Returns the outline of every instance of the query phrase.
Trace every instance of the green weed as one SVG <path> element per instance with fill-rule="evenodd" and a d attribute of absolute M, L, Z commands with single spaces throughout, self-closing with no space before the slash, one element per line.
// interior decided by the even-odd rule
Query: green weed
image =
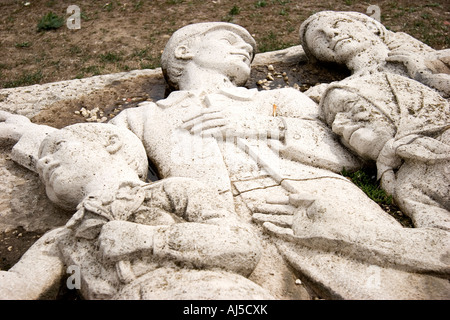
<path fill-rule="evenodd" d="M 234 5 L 232 9 L 229 11 L 229 15 L 233 16 L 234 15 L 238 15 L 241 11 L 240 7 L 239 7 L 235 5 Z"/>
<path fill-rule="evenodd" d="M 280 50 L 294 45 L 294 43 L 286 42 L 279 40 L 277 35 L 271 31 L 268 34 L 258 39 L 256 39 L 258 44 L 258 52 L 264 52 Z"/>
<path fill-rule="evenodd" d="M 38 24 L 37 29 L 38 32 L 52 30 L 60 28 L 64 23 L 64 18 L 57 15 L 52 12 L 50 12 L 42 18 L 41 19 Z"/>
<path fill-rule="evenodd" d="M 368 197 L 379 204 L 391 205 L 393 203 L 392 196 L 388 196 L 384 190 L 380 188 L 379 182 L 376 179 L 376 169 L 364 169 L 351 173 L 343 169 L 341 173 L 344 176 L 350 178 L 353 183 L 357 185 L 360 189 L 366 193 Z"/>
<path fill-rule="evenodd" d="M 101 54 L 100 57 L 100 61 L 104 63 L 113 63 L 118 62 L 123 60 L 122 55 L 119 53 L 112 52 L 108 52 L 104 54 Z"/>
<path fill-rule="evenodd" d="M 9 88 L 25 86 L 36 84 L 40 82 L 43 77 L 42 72 L 39 70 L 33 73 L 25 72 L 24 72 L 18 79 L 10 81 L 5 82 L 3 86 L 5 87 L 3 88 Z"/>
<path fill-rule="evenodd" d="M 25 48 L 30 47 L 32 43 L 30 42 L 20 42 L 22 43 L 17 43 L 16 42 L 15 47 L 20 48 Z"/>
<path fill-rule="evenodd" d="M 280 10 L 279 15 L 285 16 L 289 15 L 288 10 L 287 10 L 283 8 L 283 9 Z"/>
<path fill-rule="evenodd" d="M 259 0 L 261 1 L 257 1 L 255 4 L 255 7 L 258 8 L 265 7 L 267 4 L 268 3 L 264 0 Z"/>

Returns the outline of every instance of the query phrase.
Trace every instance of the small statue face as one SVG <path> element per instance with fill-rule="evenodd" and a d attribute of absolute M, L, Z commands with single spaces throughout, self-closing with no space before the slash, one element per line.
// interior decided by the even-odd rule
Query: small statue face
<path fill-rule="evenodd" d="M 250 75 L 251 67 L 251 58 L 253 54 L 253 48 L 240 37 L 236 34 L 227 30 L 216 30 L 207 33 L 199 38 L 191 47 L 190 50 L 193 56 L 192 61 L 199 67 L 224 74 L 226 76 L 237 85 L 244 85 Z"/>
<path fill-rule="evenodd" d="M 391 124 L 383 114 L 382 114 L 367 101 L 363 99 L 354 93 L 338 89 L 335 89 L 328 93 L 324 101 L 326 122 L 332 127 L 333 132 L 341 136 L 343 144 L 365 159 L 376 160 L 385 142 L 394 136 L 395 132 Z"/>
<path fill-rule="evenodd" d="M 96 175 L 105 165 L 111 163 L 110 155 L 104 147 L 77 139 L 72 133 L 60 130 L 44 141 L 40 159 L 37 164 L 37 170 L 46 187 L 47 195 L 51 201 L 60 206 L 67 209 L 74 209 L 83 200 L 86 195 L 86 186 L 95 179 Z"/>
<path fill-rule="evenodd" d="M 305 34 L 305 39 L 309 49 L 317 59 L 324 61 L 340 63 L 344 64 L 350 59 L 364 51 L 377 50 L 377 45 L 384 45 L 381 39 L 375 33 L 375 25 L 372 26 L 368 21 L 368 25 L 358 21 L 349 18 L 339 17 L 320 17 L 309 25 Z"/>

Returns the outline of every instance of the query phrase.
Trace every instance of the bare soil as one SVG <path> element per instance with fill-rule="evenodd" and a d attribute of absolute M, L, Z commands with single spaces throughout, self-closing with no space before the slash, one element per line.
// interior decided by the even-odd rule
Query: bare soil
<path fill-rule="evenodd" d="M 165 43 L 173 32 L 186 24 L 208 21 L 229 21 L 243 26 L 256 38 L 259 52 L 275 50 L 299 44 L 298 31 L 300 24 L 314 12 L 326 10 L 356 11 L 366 13 L 369 5 L 379 5 L 382 24 L 394 31 L 404 31 L 437 49 L 449 48 L 450 4 L 444 0 L 385 0 L 368 2 L 357 0 L 320 1 L 308 0 L 145 0 L 1 0 L 0 5 L 0 88 L 31 85 L 131 70 L 157 67 Z M 64 19 L 64 24 L 55 30 L 37 31 L 38 22 L 50 11 Z M 65 21 L 71 16 L 67 12 L 68 5 L 77 5 L 81 11 L 81 29 L 68 29 Z"/>

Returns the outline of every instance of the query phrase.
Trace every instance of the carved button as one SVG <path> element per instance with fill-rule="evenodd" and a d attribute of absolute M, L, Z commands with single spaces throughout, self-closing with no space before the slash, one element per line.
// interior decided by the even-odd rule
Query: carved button
<path fill-rule="evenodd" d="M 298 134 L 296 134 L 292 137 L 297 140 L 300 139 L 301 136 Z"/>

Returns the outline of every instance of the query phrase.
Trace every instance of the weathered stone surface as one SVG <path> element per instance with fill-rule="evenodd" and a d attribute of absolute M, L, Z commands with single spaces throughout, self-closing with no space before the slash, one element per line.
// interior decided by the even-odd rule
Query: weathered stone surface
<path fill-rule="evenodd" d="M 42 144 L 29 143 L 38 138 L 28 133 L 46 128 L 30 122 L 28 118 L 1 112 L 1 136 L 5 141 L 18 140 L 13 160 L 39 173 L 51 202 L 76 212 L 64 226 L 48 233 L 33 246 L 13 268 L 0 274 L 0 297 L 35 299 L 50 291 L 59 280 L 67 264 L 81 269 L 81 295 L 87 299 L 151 298 L 202 299 L 242 298 L 269 299 L 309 298 L 301 282 L 322 297 L 336 299 L 449 299 L 449 232 L 435 224 L 405 229 L 340 173 L 341 169 L 356 170 L 364 164 L 350 149 L 368 160 L 378 160 L 387 139 L 374 138 L 366 131 L 380 126 L 360 117 L 366 126 L 361 137 L 370 144 L 355 143 L 346 133 L 348 122 L 333 125 L 337 113 L 356 111 L 344 109 L 352 99 L 342 98 L 342 108 L 335 110 L 337 98 L 326 104 L 335 83 L 314 92 L 310 97 L 291 87 L 260 91 L 243 87 L 250 77 L 255 41 L 245 29 L 230 23 L 203 23 L 191 25 L 176 32 L 164 50 L 161 70 L 147 71 L 165 75 L 167 83 L 175 90 L 164 99 L 144 102 L 123 111 L 109 122 L 73 125 L 46 133 Z M 420 125 L 419 118 L 427 119 L 423 126 L 445 126 L 448 109 L 445 100 L 426 95 L 435 108 L 425 108 L 397 123 L 396 132 L 405 132 Z M 253 60 L 255 65 L 265 65 L 275 81 L 276 62 L 304 60 L 305 56 L 298 46 L 281 52 L 265 54 Z M 34 118 L 60 97 L 47 96 L 37 109 L 26 107 L 16 110 L 10 105 L 1 109 Z M 414 162 L 398 171 L 399 181 L 406 181 L 417 170 L 425 170 Z M 147 184 L 147 157 L 157 169 L 160 181 Z M 382 81 L 376 101 L 390 100 Z M 34 267 L 45 273 L 40 279 L 30 278 Z M 429 139 L 424 139 L 426 148 L 434 150 Z M 444 132 L 437 142 L 448 143 Z M 137 74 L 122 74 L 115 77 L 133 77 Z M 351 78 L 341 84 L 353 85 Z M 361 77 L 354 85 L 362 85 Z M 369 115 L 369 120 L 379 119 Z"/>
<path fill-rule="evenodd" d="M 44 232 L 49 230 L 54 227 L 64 225 L 66 221 L 70 218 L 71 213 L 60 209 L 50 202 L 45 193 L 45 189 L 36 173 L 27 170 L 13 162 L 9 156 L 10 152 L 6 149 L 2 147 L 0 155 L 0 169 L 2 180 L 0 196 L 0 228 L 1 232 L 6 232 L 22 226 L 26 231 L 35 231 Z"/>
<path fill-rule="evenodd" d="M 15 88 L 0 89 L 0 110 L 7 111 L 26 116 L 30 118 L 45 110 L 53 104 L 60 101 L 76 99 L 96 91 L 101 90 L 117 81 L 122 81 L 130 79 L 135 79 L 139 77 L 152 77 L 160 74 L 160 69 L 153 70 L 137 70 L 107 75 L 95 76 L 90 78 L 69 80 L 46 84 Z"/>

